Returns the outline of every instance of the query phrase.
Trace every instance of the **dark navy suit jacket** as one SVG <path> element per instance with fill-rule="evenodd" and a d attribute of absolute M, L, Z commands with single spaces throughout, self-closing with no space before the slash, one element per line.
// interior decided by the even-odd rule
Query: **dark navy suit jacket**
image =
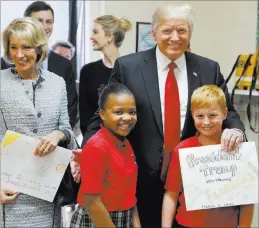
<path fill-rule="evenodd" d="M 137 114 L 138 120 L 136 125 L 128 137 L 135 153 L 139 166 L 139 171 L 151 175 L 158 171 L 161 166 L 164 140 L 163 131 L 161 106 L 158 79 L 156 56 L 155 48 L 145 51 L 124 56 L 117 59 L 111 77 L 110 82 L 120 82 L 126 85 L 133 93 L 135 97 L 137 106 Z M 188 101 L 186 117 L 181 137 L 181 141 L 194 135 L 196 131 L 190 108 L 190 99 L 192 94 L 195 89 L 203 85 L 209 84 L 213 84 L 222 88 L 226 96 L 228 111 L 228 115 L 223 124 L 223 128 L 238 128 L 244 132 L 245 130 L 238 114 L 235 110 L 230 100 L 226 84 L 217 62 L 197 55 L 189 52 L 185 52 L 188 78 Z M 88 133 L 85 134 L 83 144 L 87 141 L 95 129 L 99 127 L 99 122 L 94 118 L 88 129 Z"/>

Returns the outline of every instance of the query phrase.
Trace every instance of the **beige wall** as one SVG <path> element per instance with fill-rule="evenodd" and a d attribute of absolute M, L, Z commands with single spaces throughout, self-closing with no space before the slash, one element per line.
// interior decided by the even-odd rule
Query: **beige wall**
<path fill-rule="evenodd" d="M 52 1 L 44 1 L 47 3 L 52 7 L 55 13 L 55 21 L 54 25 L 53 32 L 49 40 L 49 45 L 50 47 L 52 43 L 57 40 L 67 40 L 68 38 L 68 31 L 69 29 L 68 24 L 69 18 L 67 13 L 69 5 L 68 1 L 56 1 L 50 0 Z M 1 21 L 0 26 L 1 30 L 1 34 L 5 28 L 11 23 L 11 21 L 19 17 L 23 16 L 24 11 L 28 5 L 35 1 L 33 0 L 19 1 L 9 1 L 5 0 L 0 2 L 1 15 L 0 13 Z M 1 47 L 1 57 L 3 52 L 2 44 Z"/>
<path fill-rule="evenodd" d="M 255 52 L 256 32 L 256 17 L 257 1 L 185 1 L 193 6 L 195 13 L 194 30 L 191 45 L 193 52 L 217 61 L 220 63 L 222 73 L 226 77 L 230 71 L 237 57 L 241 53 L 251 53 Z M 136 38 L 136 22 L 151 22 L 152 14 L 156 6 L 170 2 L 168 1 L 105 1 L 104 12 L 106 14 L 113 14 L 119 17 L 126 17 L 133 23 L 133 28 L 126 36 L 125 40 L 120 50 L 121 54 L 123 55 L 135 52 Z"/>
<path fill-rule="evenodd" d="M 219 62 L 223 75 L 227 77 L 238 55 L 242 53 L 255 53 L 256 31 L 256 17 L 257 1 L 185 1 L 193 6 L 195 13 L 194 30 L 191 42 L 192 51 L 200 55 L 210 58 Z M 152 14 L 157 6 L 168 3 L 170 1 L 93 1 L 94 8 L 99 10 L 100 14 L 112 14 L 118 17 L 125 17 L 131 21 L 133 25 L 132 30 L 126 34 L 125 40 L 120 50 L 121 55 L 124 55 L 135 52 L 136 38 L 136 22 L 151 22 Z M 245 112 L 240 112 L 241 118 L 245 122 L 248 139 L 255 141 L 258 149 L 258 134 L 253 133 L 249 128 Z M 253 222 L 253 227 L 259 227 L 258 220 L 258 208 L 256 204 L 256 209 Z M 91 54 L 91 60 L 99 59 L 100 54 L 95 52 Z M 229 87 L 233 87 L 234 80 L 232 80 Z"/>

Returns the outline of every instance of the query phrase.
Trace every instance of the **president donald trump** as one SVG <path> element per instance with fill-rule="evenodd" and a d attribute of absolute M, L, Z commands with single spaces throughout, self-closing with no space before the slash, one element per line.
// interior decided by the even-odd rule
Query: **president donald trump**
<path fill-rule="evenodd" d="M 137 203 L 142 227 L 161 227 L 161 212 L 164 189 L 164 185 L 163 181 L 166 173 L 171 153 L 178 142 L 196 134 L 196 131 L 190 109 L 190 98 L 192 93 L 196 88 L 206 84 L 213 84 L 221 87 L 227 97 L 228 115 L 223 124 L 224 129 L 221 141 L 222 147 L 225 151 L 229 151 L 238 146 L 244 139 L 244 127 L 237 113 L 234 109 L 230 101 L 228 91 L 218 63 L 207 58 L 186 51 L 192 35 L 193 25 L 193 14 L 191 6 L 187 4 L 171 4 L 159 7 L 155 10 L 152 20 L 152 32 L 154 40 L 157 42 L 157 46 L 149 50 L 121 57 L 117 59 L 111 77 L 110 82 L 120 82 L 125 84 L 133 93 L 136 100 L 138 121 L 128 138 L 134 150 L 136 157 L 139 170 L 137 189 Z M 89 131 L 85 134 L 84 143 L 89 138 L 93 131 L 100 124 L 95 118 L 89 126 Z M 199 42 L 207 42 L 205 38 Z M 213 127 L 208 124 L 207 128 Z"/>

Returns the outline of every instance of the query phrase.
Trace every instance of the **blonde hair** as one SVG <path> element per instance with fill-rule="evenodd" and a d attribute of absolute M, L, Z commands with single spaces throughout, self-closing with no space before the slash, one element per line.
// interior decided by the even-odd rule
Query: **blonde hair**
<path fill-rule="evenodd" d="M 114 37 L 114 44 L 115 42 L 116 47 L 120 47 L 125 37 L 125 33 L 131 29 L 131 22 L 128 20 L 124 18 L 119 19 L 112 15 L 104 15 L 97 18 L 96 18 L 94 22 L 101 24 L 106 35 L 112 34 Z"/>
<path fill-rule="evenodd" d="M 35 19 L 29 17 L 25 17 L 23 18 L 19 18 L 12 21 L 5 29 L 2 34 L 4 52 L 4 56 L 3 56 L 6 62 L 12 64 L 12 60 L 10 56 L 9 48 L 10 42 L 10 36 L 13 35 L 19 38 L 20 39 L 25 40 L 36 49 L 37 55 L 37 63 L 39 64 L 46 59 L 48 53 L 47 38 L 45 34 L 44 30 L 40 22 L 39 22 Z"/>
<path fill-rule="evenodd" d="M 160 7 L 157 7 L 152 17 L 152 28 L 156 27 L 162 20 L 173 18 L 184 19 L 188 21 L 190 30 L 190 34 L 192 33 L 193 29 L 193 20 L 194 14 L 192 8 L 189 4 L 183 3 L 174 3 L 170 4 L 164 5 Z"/>
<path fill-rule="evenodd" d="M 226 109 L 227 103 L 226 105 L 226 100 L 225 95 L 222 89 L 219 87 L 215 85 L 205 85 L 201 87 L 200 87 L 195 90 L 194 91 L 191 97 L 191 111 L 192 111 L 197 108 L 207 108 L 211 107 L 212 104 L 215 103 L 222 109 L 222 111 Z"/>

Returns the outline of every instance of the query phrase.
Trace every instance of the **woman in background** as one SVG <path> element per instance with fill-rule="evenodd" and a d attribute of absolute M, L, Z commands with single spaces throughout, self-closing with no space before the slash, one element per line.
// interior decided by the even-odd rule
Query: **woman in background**
<path fill-rule="evenodd" d="M 0 137 L 4 136 L 7 130 L 11 130 L 40 140 L 34 152 L 35 156 L 43 157 L 54 151 L 57 145 L 61 143 L 67 148 L 74 149 L 75 143 L 72 130 L 69 121 L 67 106 L 67 96 L 65 83 L 63 78 L 45 70 L 39 69 L 39 66 L 46 57 L 48 48 L 46 35 L 41 24 L 37 20 L 30 18 L 21 18 L 11 22 L 3 32 L 4 57 L 6 61 L 15 65 L 14 67 L 1 71 L 0 96 Z M 60 227 L 61 217 L 61 208 L 56 204 L 24 194 L 1 189 L 0 222 L 0 227 Z M 23 151 L 16 151 L 18 153 Z"/>
<path fill-rule="evenodd" d="M 94 21 L 91 39 L 92 41 L 93 50 L 102 52 L 103 58 L 95 62 L 90 63 L 83 66 L 80 73 L 79 96 L 80 127 L 83 135 L 84 135 L 87 129 L 89 122 L 94 115 L 98 108 L 98 90 L 101 85 L 106 85 L 108 82 L 113 67 L 116 60 L 119 56 L 119 47 L 121 46 L 125 36 L 125 33 L 131 28 L 131 24 L 128 20 L 124 19 L 119 19 L 111 15 L 105 15 L 95 19 Z"/>

